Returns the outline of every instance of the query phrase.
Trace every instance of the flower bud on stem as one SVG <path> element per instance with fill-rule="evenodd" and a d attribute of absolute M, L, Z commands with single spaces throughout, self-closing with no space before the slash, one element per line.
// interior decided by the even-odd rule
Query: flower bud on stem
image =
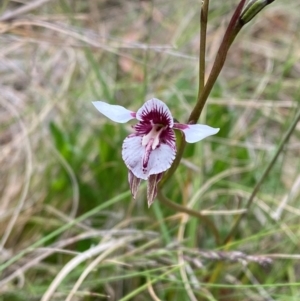
<path fill-rule="evenodd" d="M 276 0 L 251 0 L 246 6 L 241 15 L 240 19 L 243 25 L 244 25 L 250 21 L 266 6 L 270 4 Z"/>

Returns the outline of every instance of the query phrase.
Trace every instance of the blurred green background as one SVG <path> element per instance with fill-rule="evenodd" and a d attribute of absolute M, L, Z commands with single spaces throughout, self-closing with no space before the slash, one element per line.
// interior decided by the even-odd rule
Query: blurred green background
<path fill-rule="evenodd" d="M 0 2 L 0 277 L 0 301 L 51 300 L 229 300 L 296 301 L 300 299 L 299 209 L 300 201 L 300 129 L 299 125 L 257 195 L 251 208 L 240 224 L 237 232 L 228 245 L 222 244 L 276 150 L 280 141 L 293 119 L 300 103 L 300 42 L 299 37 L 300 1 L 275 1 L 243 28 L 230 51 L 224 68 L 210 96 L 199 122 L 221 129 L 219 133 L 199 143 L 187 146 L 180 167 L 162 190 L 170 200 L 202 212 L 211 223 L 172 210 L 157 202 L 148 210 L 145 185 L 141 187 L 137 199 L 133 201 L 128 190 L 127 171 L 121 157 L 122 142 L 131 130 L 131 124 L 115 124 L 97 112 L 90 102 L 102 100 L 136 110 L 147 100 L 155 96 L 167 104 L 177 120 L 185 123 L 196 101 L 198 80 L 199 29 L 200 1 L 84 0 L 21 1 L 5 0 Z M 209 72 L 231 15 L 239 1 L 222 1 L 210 0 L 206 63 Z M 260 264 L 266 257 L 274 261 L 270 264 Z"/>

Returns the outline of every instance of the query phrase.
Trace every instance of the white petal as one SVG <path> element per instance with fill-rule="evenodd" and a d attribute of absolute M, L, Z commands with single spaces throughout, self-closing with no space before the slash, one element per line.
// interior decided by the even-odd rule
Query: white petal
<path fill-rule="evenodd" d="M 107 103 L 100 101 L 94 101 L 96 102 L 92 102 L 98 111 L 110 119 L 115 122 L 121 123 L 125 123 L 132 119 L 134 119 L 136 114 L 133 112 L 121 106 L 117 105 L 111 105 Z"/>
<path fill-rule="evenodd" d="M 219 132 L 219 128 L 213 128 L 209 126 L 200 124 L 195 124 L 191 125 L 187 124 L 174 124 L 174 129 L 179 129 L 184 132 L 185 136 L 185 140 L 189 143 L 194 143 L 199 141 L 207 137 L 215 134 Z"/>
<path fill-rule="evenodd" d="M 143 171 L 143 159 L 145 152 L 145 146 L 142 146 L 142 136 L 138 136 L 130 135 L 124 140 L 122 152 L 122 157 L 128 169 L 138 178 L 146 180 L 148 179 L 149 175 L 156 174 L 163 172 L 168 169 L 171 165 L 176 155 L 176 151 L 175 142 L 168 142 L 171 144 L 165 144 L 161 143 L 156 149 L 151 151 L 148 162 L 147 169 Z"/>
<path fill-rule="evenodd" d="M 147 175 L 143 173 L 142 162 L 143 156 L 145 151 L 145 147 L 143 146 L 142 145 L 142 136 L 138 136 L 130 135 L 124 140 L 122 150 L 122 157 L 128 169 L 138 178 L 146 180 L 147 179 Z"/>
<path fill-rule="evenodd" d="M 164 125 L 168 125 L 171 129 L 173 126 L 173 118 L 171 113 L 169 109 L 165 103 L 158 99 L 154 98 L 152 98 L 144 103 L 144 105 L 138 110 L 136 114 L 136 118 L 140 121 L 150 121 L 149 119 L 153 120 L 154 117 L 154 123 L 160 123 Z"/>

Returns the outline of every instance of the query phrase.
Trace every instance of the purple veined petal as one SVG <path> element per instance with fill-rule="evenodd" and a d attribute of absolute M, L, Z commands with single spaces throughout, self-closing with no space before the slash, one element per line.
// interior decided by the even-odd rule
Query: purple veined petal
<path fill-rule="evenodd" d="M 151 204 L 152 205 L 157 194 L 157 188 L 158 182 L 162 179 L 163 173 L 159 173 L 161 174 L 157 174 L 149 176 L 147 188 L 147 195 L 148 207 L 150 208 Z"/>
<path fill-rule="evenodd" d="M 147 164 L 146 169 L 143 165 L 143 160 L 146 153 L 146 148 L 142 144 L 142 136 L 132 134 L 127 137 L 124 141 L 122 151 L 122 157 L 128 169 L 138 178 L 145 180 L 147 180 L 150 175 L 154 174 L 158 174 L 163 172 L 167 170 L 171 165 L 176 156 L 175 136 L 173 140 L 168 140 L 168 143 L 162 143 L 155 149 L 151 151 L 147 160 Z"/>
<path fill-rule="evenodd" d="M 170 168 L 175 158 L 176 154 L 176 151 L 175 140 L 173 144 L 165 144 L 161 143 L 160 146 L 151 152 L 149 159 L 147 171 L 148 175 L 158 174 L 163 172 Z"/>
<path fill-rule="evenodd" d="M 215 134 L 219 132 L 219 128 L 213 128 L 209 126 L 200 124 L 183 124 L 175 123 L 174 125 L 174 129 L 178 129 L 184 132 L 185 138 L 185 140 L 189 143 L 194 143 L 199 141 L 207 137 Z"/>
<path fill-rule="evenodd" d="M 129 169 L 128 174 L 128 180 L 132 195 L 135 200 L 136 198 L 136 197 L 141 180 L 140 178 L 137 178 Z"/>
<path fill-rule="evenodd" d="M 94 101 L 96 102 L 92 102 L 98 111 L 110 119 L 115 122 L 121 123 L 125 123 L 132 119 L 136 118 L 136 113 L 129 110 L 121 106 L 117 105 L 113 105 L 100 101 Z"/>
<path fill-rule="evenodd" d="M 152 98 L 144 103 L 144 105 L 137 111 L 136 116 L 137 119 L 142 122 L 157 124 L 160 124 L 164 126 L 168 126 L 170 128 L 174 127 L 173 126 L 173 118 L 171 113 L 169 109 L 165 103 L 158 99 L 154 98 Z"/>

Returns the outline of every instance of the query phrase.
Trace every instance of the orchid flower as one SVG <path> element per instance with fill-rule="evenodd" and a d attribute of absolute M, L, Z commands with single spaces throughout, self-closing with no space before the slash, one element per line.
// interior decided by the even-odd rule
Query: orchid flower
<path fill-rule="evenodd" d="M 137 119 L 138 123 L 133 126 L 134 132 L 124 140 L 122 150 L 122 157 L 129 171 L 128 176 L 128 180 L 133 197 L 136 198 L 139 185 L 142 180 L 148 180 L 147 194 L 148 206 L 152 205 L 157 193 L 157 185 L 166 170 L 169 169 L 175 158 L 176 152 L 175 135 L 173 129 L 181 130 L 184 134 L 186 142 L 191 143 L 197 142 L 209 136 L 217 133 L 219 129 L 200 124 L 182 124 L 174 122 L 171 112 L 165 103 L 158 99 L 152 98 L 144 103 L 136 113 L 118 105 L 113 105 L 100 101 L 92 102 L 98 111 L 113 121 L 120 123 L 125 123 L 133 119 Z"/>

